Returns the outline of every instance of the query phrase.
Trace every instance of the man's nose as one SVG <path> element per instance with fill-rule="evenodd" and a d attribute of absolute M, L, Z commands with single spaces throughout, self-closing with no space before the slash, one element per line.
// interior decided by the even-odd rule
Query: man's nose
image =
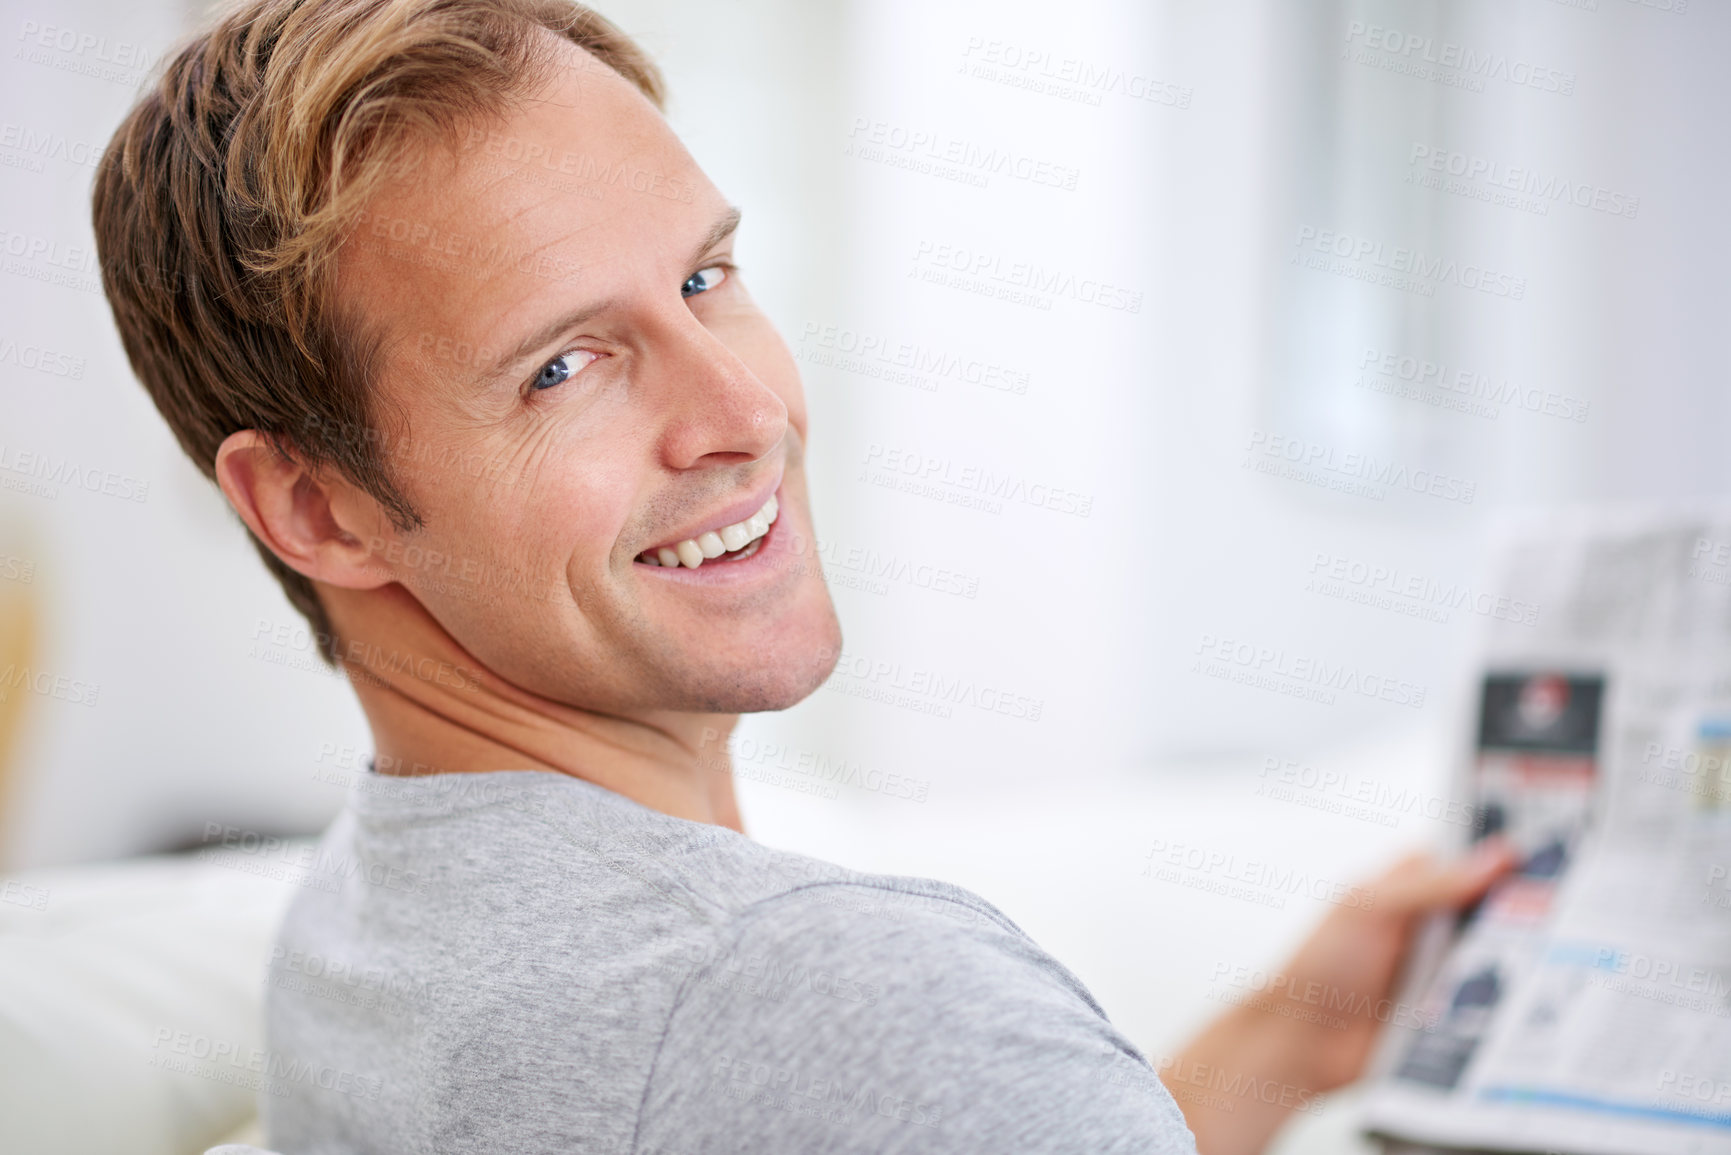
<path fill-rule="evenodd" d="M 690 315 L 670 323 L 656 389 L 663 397 L 663 454 L 669 468 L 688 469 L 708 457 L 739 462 L 761 458 L 773 450 L 785 436 L 789 412 L 783 400 L 721 339 Z"/>

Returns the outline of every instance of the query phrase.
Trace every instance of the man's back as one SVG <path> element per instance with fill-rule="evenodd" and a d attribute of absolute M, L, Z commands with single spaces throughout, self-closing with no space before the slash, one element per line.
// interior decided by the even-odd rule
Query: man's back
<path fill-rule="evenodd" d="M 725 828 L 668 817 L 574 777 L 537 770 L 406 779 L 366 775 L 320 847 L 320 863 L 291 910 L 272 960 L 267 1022 L 273 1063 L 264 1107 L 270 1144 L 282 1152 L 454 1152 L 1193 1151 L 1178 1109 L 1138 1051 L 1113 1028 L 1081 984 L 990 905 L 960 888 L 926 880 L 865 875 L 761 846 Z"/>

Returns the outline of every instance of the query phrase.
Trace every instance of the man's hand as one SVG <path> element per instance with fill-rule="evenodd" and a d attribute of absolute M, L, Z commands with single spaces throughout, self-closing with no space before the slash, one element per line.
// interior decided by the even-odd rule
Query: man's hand
<path fill-rule="evenodd" d="M 1256 1155 L 1293 1109 L 1360 1077 L 1381 1026 L 1397 1016 L 1392 988 L 1416 929 L 1431 914 L 1459 909 L 1476 899 L 1518 860 L 1511 848 L 1492 840 L 1458 862 L 1444 865 L 1421 853 L 1404 859 L 1364 890 L 1370 901 L 1333 911 L 1264 990 L 1212 1022 L 1163 1073 L 1197 1139 L 1199 1155 Z M 1277 1094 L 1220 1095 L 1204 1091 L 1215 1075 L 1241 1087 L 1253 1079 L 1264 1092 L 1271 1081 Z M 1282 1009 L 1307 1013 L 1296 1016 L 1282 1015 Z"/>

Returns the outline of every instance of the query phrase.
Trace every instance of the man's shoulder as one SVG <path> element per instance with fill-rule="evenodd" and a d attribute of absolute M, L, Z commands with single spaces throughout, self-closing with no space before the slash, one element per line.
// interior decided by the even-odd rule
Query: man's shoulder
<path fill-rule="evenodd" d="M 1190 1152 L 1189 1137 L 1175 1106 L 1139 1051 L 1114 1027 L 1080 981 L 989 904 L 959 887 L 924 879 L 863 875 L 789 887 L 740 909 L 692 959 L 660 1042 L 639 1119 L 639 1150 L 654 1152 L 761 1150 L 899 1151 L 910 1152 L 1013 1150 Z"/>
<path fill-rule="evenodd" d="M 544 974 L 544 954 L 590 967 L 685 971 L 708 956 L 833 952 L 852 958 L 927 964 L 965 954 L 981 962 L 1039 970 L 1093 1005 L 1080 983 L 1041 950 L 1000 909 L 966 888 L 935 879 L 871 873 L 761 843 L 729 829 L 669 817 L 592 784 L 544 772 L 500 772 L 415 781 L 367 783 L 328 832 L 319 857 L 345 869 L 340 887 L 313 888 L 287 926 L 309 937 L 369 915 L 412 951 L 417 943 L 472 962 L 502 954 Z"/>
<path fill-rule="evenodd" d="M 549 773 L 514 771 L 403 781 L 368 779 L 351 794 L 349 807 L 331 825 L 317 850 L 314 883 L 303 892 L 289 926 L 308 930 L 370 917 L 410 940 L 454 938 L 470 944 L 522 934 L 541 942 L 563 935 L 601 949 L 600 937 L 619 940 L 601 952 L 616 956 L 627 942 L 646 956 L 798 923 L 805 935 L 918 938 L 957 928 L 1025 940 L 1015 923 L 984 899 L 958 886 L 930 879 L 868 873 L 804 854 L 765 845 L 726 828 L 669 817 L 592 784 Z M 482 922 L 490 934 L 474 935 Z"/>
<path fill-rule="evenodd" d="M 911 1020 L 946 1011 L 985 1013 L 1014 1004 L 1021 1012 L 1076 1016 L 1111 1030 L 1104 1012 L 1082 982 L 991 903 L 962 887 L 930 878 L 848 872 L 847 876 L 785 886 L 742 907 L 713 929 L 691 961 L 699 992 L 687 987 L 684 1002 L 717 1002 L 715 1013 L 747 1013 L 774 1027 L 775 1011 L 835 1020 L 849 1003 L 874 1010 L 870 1017 L 903 1016 Z"/>
<path fill-rule="evenodd" d="M 1082 984 L 992 904 L 962 887 L 931 879 L 867 873 L 753 841 L 732 831 L 669 818 L 593 788 L 521 773 L 372 796 L 331 826 L 320 858 L 345 867 L 339 888 L 308 889 L 285 924 L 272 970 L 271 1044 L 357 1069 L 385 1054 L 418 1056 L 387 1085 L 377 1120 L 407 1118 L 430 1135 L 461 1125 L 452 1104 L 488 1102 L 493 1139 L 544 1123 L 533 1104 L 552 1094 L 577 1097 L 590 1141 L 604 1128 L 626 1150 L 635 1131 L 641 1151 L 1185 1150 L 1094 1142 L 1111 1136 L 1184 1135 L 1173 1106 L 1136 1050 L 1112 1027 Z M 336 1118 L 299 1089 L 271 1108 L 288 1135 Z M 545 1072 L 587 1072 L 569 1086 L 543 1081 Z"/>
<path fill-rule="evenodd" d="M 856 934 L 910 933 L 917 928 L 971 927 L 1020 938 L 1026 937 L 1017 925 L 989 901 L 960 886 L 932 878 L 872 873 L 730 835 L 690 855 L 690 864 L 703 879 L 733 879 L 729 919 L 735 932 L 795 920 L 805 924 L 851 929 Z"/>
<path fill-rule="evenodd" d="M 804 871 L 827 876 L 783 883 L 764 890 L 755 900 L 738 908 L 714 933 L 718 943 L 734 949 L 776 950 L 820 960 L 827 953 L 860 962 L 877 959 L 908 969 L 943 959 L 954 965 L 967 955 L 977 962 L 1056 969 L 1086 999 L 1086 991 L 996 906 L 969 890 L 937 879 L 853 871 L 801 855 L 769 850 L 766 856 L 783 880 Z"/>
<path fill-rule="evenodd" d="M 935 918 L 939 924 L 972 925 L 1021 936 L 1013 922 L 984 899 L 963 888 L 933 879 L 867 873 L 805 854 L 763 844 L 727 828 L 670 817 L 596 785 L 560 775 L 522 771 L 477 775 L 448 775 L 445 780 L 395 787 L 391 805 L 382 812 L 375 798 L 362 803 L 355 816 L 381 838 L 383 846 L 435 859 L 427 869 L 436 884 L 447 871 L 462 873 L 464 886 L 502 876 L 518 882 L 527 868 L 555 891 L 600 894 L 624 900 L 626 891 L 653 903 L 683 908 L 708 930 L 721 931 L 735 920 L 780 915 L 854 923 L 863 927 L 918 924 Z"/>

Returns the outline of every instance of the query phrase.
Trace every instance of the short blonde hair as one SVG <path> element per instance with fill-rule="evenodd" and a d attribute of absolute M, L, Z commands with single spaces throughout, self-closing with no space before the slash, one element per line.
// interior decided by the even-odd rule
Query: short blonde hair
<path fill-rule="evenodd" d="M 311 468 L 333 467 L 380 502 L 399 529 L 417 528 L 423 520 L 393 480 L 381 447 L 386 422 L 373 387 L 378 345 L 334 300 L 335 256 L 380 185 L 410 171 L 428 142 L 453 140 L 465 127 L 505 114 L 511 99 L 535 91 L 554 65 L 542 29 L 575 43 L 633 83 L 658 109 L 663 103 L 663 80 L 648 56 L 603 16 L 565 0 L 249 0 L 229 9 L 178 51 L 122 123 L 99 165 L 93 197 L 94 224 L 104 288 L 132 368 L 192 461 L 213 480 L 216 451 L 228 434 L 254 428 Z M 335 638 L 312 584 L 254 539 L 261 555 L 315 631 L 325 660 L 334 664 Z"/>

